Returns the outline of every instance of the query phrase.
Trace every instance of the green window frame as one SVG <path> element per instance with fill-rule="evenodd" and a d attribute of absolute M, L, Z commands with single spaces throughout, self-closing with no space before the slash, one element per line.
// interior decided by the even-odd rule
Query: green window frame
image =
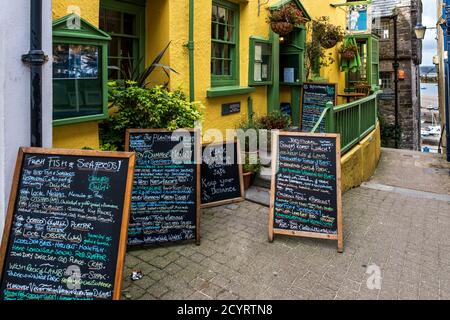
<path fill-rule="evenodd" d="M 212 5 L 211 24 L 211 85 L 215 87 L 239 85 L 239 54 L 240 10 L 239 5 L 226 1 L 213 1 Z"/>
<path fill-rule="evenodd" d="M 356 73 L 347 72 L 346 79 L 347 87 L 351 86 L 356 83 L 364 82 L 372 86 L 379 86 L 379 62 L 380 64 L 379 55 L 379 36 L 371 34 L 373 35 L 351 35 L 356 39 L 360 51 L 361 59 L 362 64 L 360 70 Z"/>
<path fill-rule="evenodd" d="M 130 60 L 134 67 L 137 62 L 139 65 L 139 70 L 143 71 L 145 64 L 144 58 L 145 54 L 145 0 L 135 0 L 131 3 L 114 0 L 101 0 L 100 7 L 100 28 L 109 34 L 112 39 L 108 49 L 108 65 L 119 68 L 125 72 L 129 69 Z M 109 76 L 110 80 L 117 80 L 123 78 L 121 72 L 116 69 L 109 68 Z M 108 12 L 111 14 L 116 14 L 115 20 L 108 20 Z M 131 56 L 127 51 L 127 48 L 132 52 Z M 110 26 L 111 22 L 117 25 Z"/>
<path fill-rule="evenodd" d="M 53 21 L 53 50 L 58 50 L 59 56 L 54 55 L 53 96 L 53 125 L 56 126 L 102 120 L 108 118 L 108 92 L 107 83 L 108 79 L 107 58 L 107 49 L 111 37 L 77 15 L 72 14 Z M 84 64 L 93 57 L 88 54 L 93 47 L 97 48 L 94 65 Z M 69 29 L 70 22 L 80 19 L 81 29 Z M 64 76 L 71 73 L 71 60 L 78 71 L 74 75 Z M 95 75 L 86 76 L 82 73 L 94 67 Z M 64 53 L 63 47 L 67 47 L 68 52 Z M 81 74 L 77 73 L 81 70 Z"/>
<path fill-rule="evenodd" d="M 273 81 L 273 45 L 272 41 L 263 38 L 252 36 L 250 39 L 249 53 L 250 51 L 249 60 L 249 85 L 253 86 L 264 85 L 272 85 Z M 258 46 L 260 49 L 256 50 Z"/>

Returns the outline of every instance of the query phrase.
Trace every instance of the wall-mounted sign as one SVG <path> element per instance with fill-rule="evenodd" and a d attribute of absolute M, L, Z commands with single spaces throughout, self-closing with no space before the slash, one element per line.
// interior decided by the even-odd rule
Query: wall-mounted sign
<path fill-rule="evenodd" d="M 241 112 L 241 103 L 239 102 L 236 102 L 232 103 L 222 104 L 222 116 L 224 116 Z"/>
<path fill-rule="evenodd" d="M 348 7 L 348 15 L 347 20 L 348 18 L 347 30 L 351 33 L 364 33 L 371 29 L 371 25 L 370 10 L 369 5 L 365 4 L 363 5 L 353 5 Z"/>
<path fill-rule="evenodd" d="M 401 69 L 399 70 L 398 71 L 398 80 L 405 80 L 406 76 L 406 74 L 405 70 Z"/>

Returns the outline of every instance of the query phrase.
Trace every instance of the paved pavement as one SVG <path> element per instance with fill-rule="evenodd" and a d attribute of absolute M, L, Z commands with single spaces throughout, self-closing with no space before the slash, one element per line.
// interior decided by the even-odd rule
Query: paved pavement
<path fill-rule="evenodd" d="M 405 165 L 405 161 L 392 161 L 397 157 L 402 157 L 403 152 L 383 150 L 382 161 L 371 185 L 349 191 L 343 196 L 344 214 L 345 252 L 338 255 L 334 241 L 306 239 L 276 236 L 274 243 L 267 243 L 268 208 L 247 201 L 236 205 L 203 210 L 201 225 L 202 243 L 200 247 L 190 243 L 165 246 L 151 247 L 145 250 L 137 250 L 128 252 L 124 276 L 123 299 L 381 299 L 450 299 L 450 209 L 450 202 L 425 196 L 431 191 L 438 194 L 450 186 L 450 179 L 444 162 L 425 161 L 421 170 Z M 392 189 L 385 189 L 391 178 L 385 174 L 403 175 L 405 183 L 396 183 Z M 439 174 L 447 174 L 447 178 L 430 179 L 427 175 L 436 173 L 425 169 L 439 164 Z M 410 170 L 415 172 L 414 181 L 428 181 L 421 186 L 416 184 L 413 192 L 403 192 L 411 188 Z M 129 279 L 132 270 L 141 270 L 145 276 L 135 283 Z M 390 163 L 399 167 L 386 169 Z M 416 153 L 410 153 L 414 156 L 423 157 Z M 434 186 L 437 182 L 443 185 Z"/>

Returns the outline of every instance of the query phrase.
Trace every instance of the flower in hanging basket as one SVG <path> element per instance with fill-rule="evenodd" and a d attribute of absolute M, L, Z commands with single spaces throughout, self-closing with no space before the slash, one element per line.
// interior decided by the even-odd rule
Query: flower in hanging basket
<path fill-rule="evenodd" d="M 329 21 L 329 17 L 323 16 L 313 22 L 313 33 L 319 41 L 321 46 L 326 49 L 330 49 L 337 45 L 337 43 L 342 41 L 344 37 L 344 33 L 341 27 L 333 25 Z"/>
<path fill-rule="evenodd" d="M 286 35 L 293 31 L 294 27 L 301 24 L 302 24 L 308 21 L 304 16 L 302 11 L 295 5 L 291 3 L 286 5 L 285 5 L 278 9 L 270 11 L 268 18 L 268 23 L 270 23 L 272 30 L 276 33 L 280 35 Z"/>
<path fill-rule="evenodd" d="M 340 49 L 339 51 L 341 55 L 342 59 L 346 60 L 350 60 L 355 58 L 358 52 L 358 48 L 356 45 L 350 44 L 344 44 Z"/>

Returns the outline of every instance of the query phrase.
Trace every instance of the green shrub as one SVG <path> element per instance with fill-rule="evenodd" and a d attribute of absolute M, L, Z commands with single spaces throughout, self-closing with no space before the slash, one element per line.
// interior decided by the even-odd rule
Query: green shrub
<path fill-rule="evenodd" d="M 125 133 L 127 129 L 145 129 L 149 128 L 175 130 L 181 128 L 194 128 L 195 122 L 202 119 L 202 115 L 199 104 L 189 102 L 184 94 L 181 90 L 169 91 L 161 86 L 157 86 L 152 88 L 144 88 L 137 86 L 132 82 L 128 81 L 126 86 L 118 85 L 117 81 L 109 83 L 109 93 L 112 104 L 116 109 L 110 116 L 109 119 L 103 122 L 100 127 L 100 134 L 102 150 L 124 150 Z"/>

